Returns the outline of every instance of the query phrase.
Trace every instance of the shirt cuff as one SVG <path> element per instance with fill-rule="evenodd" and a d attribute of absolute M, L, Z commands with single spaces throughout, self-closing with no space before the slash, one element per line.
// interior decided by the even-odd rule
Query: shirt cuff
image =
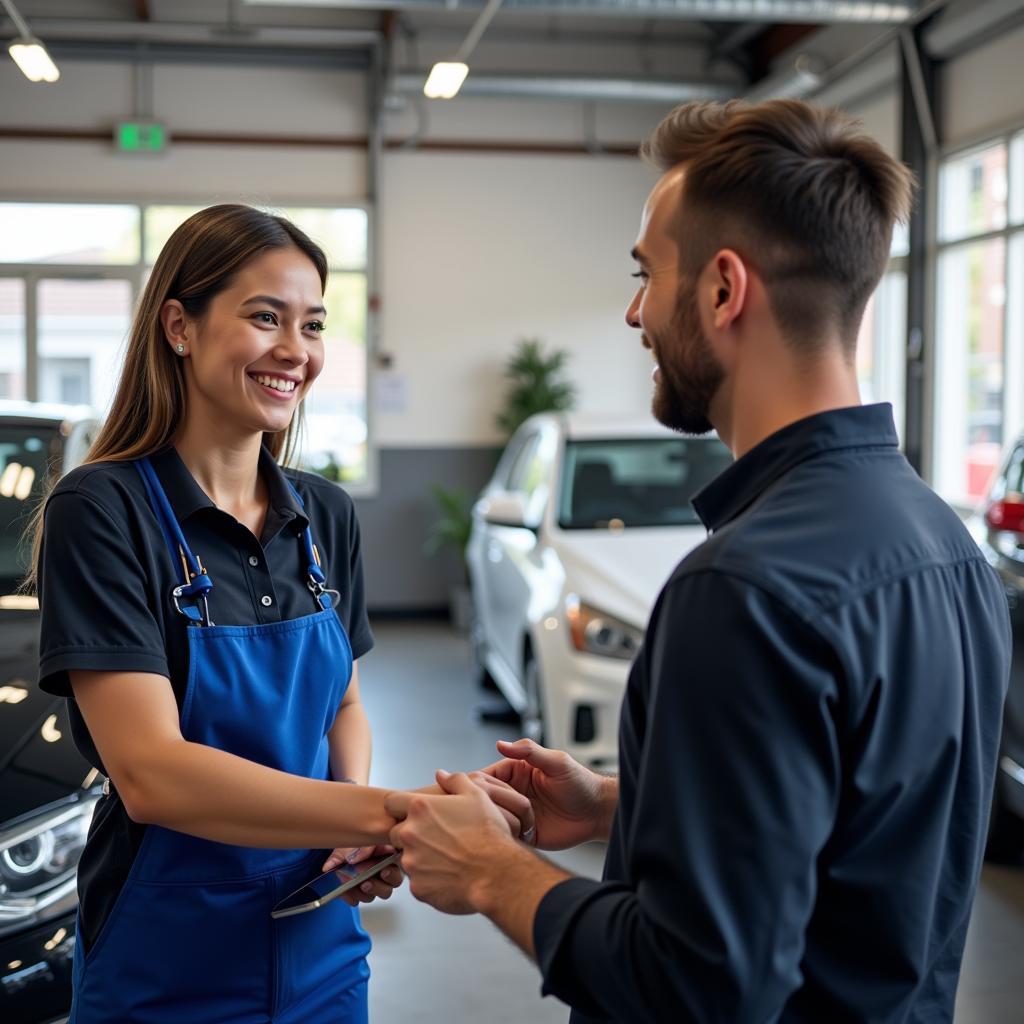
<path fill-rule="evenodd" d="M 535 954 L 543 979 L 542 994 L 555 996 L 580 1012 L 602 1018 L 605 1012 L 590 996 L 591 989 L 586 976 L 588 969 L 584 964 L 577 965 L 574 949 L 578 921 L 588 906 L 603 895 L 626 890 L 620 885 L 580 878 L 572 878 L 559 883 L 544 896 L 535 915 L 533 931 Z M 602 970 L 600 957 L 590 969 Z M 599 944 L 604 937 L 594 936 Z"/>
<path fill-rule="evenodd" d="M 68 672 L 74 670 L 133 672 L 149 673 L 169 677 L 169 668 L 164 655 L 145 650 L 127 650 L 120 648 L 108 650 L 93 648 L 62 648 L 41 657 L 39 675 L 39 686 L 45 692 L 66 697 L 72 696 Z"/>
<path fill-rule="evenodd" d="M 375 642 L 371 630 L 368 628 L 360 631 L 356 636 L 350 638 L 350 644 L 353 656 L 353 660 L 357 660 L 369 652 L 374 646 Z"/>

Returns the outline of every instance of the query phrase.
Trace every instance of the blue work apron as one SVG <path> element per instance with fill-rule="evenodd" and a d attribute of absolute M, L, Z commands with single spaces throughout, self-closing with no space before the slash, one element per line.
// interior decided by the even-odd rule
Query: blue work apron
<path fill-rule="evenodd" d="M 74 954 L 74 1000 L 69 1024 L 265 1024 L 366 1024 L 369 939 L 359 924 L 358 911 L 339 899 L 311 913 L 271 920 L 272 906 L 319 871 L 323 855 L 306 850 L 249 848 L 219 843 L 149 825 L 125 884 L 91 949 L 84 953 L 79 941 Z M 308 584 L 315 613 L 298 619 L 251 626 L 216 626 L 210 622 L 205 598 L 214 585 L 190 550 L 152 466 L 145 458 L 137 464 L 176 566 L 188 565 L 190 578 L 171 595 L 177 609 L 188 618 L 189 676 L 180 718 L 183 737 L 298 776 L 328 779 L 328 734 L 352 674 L 352 649 L 332 604 L 308 526 L 300 538 L 309 568 Z"/>

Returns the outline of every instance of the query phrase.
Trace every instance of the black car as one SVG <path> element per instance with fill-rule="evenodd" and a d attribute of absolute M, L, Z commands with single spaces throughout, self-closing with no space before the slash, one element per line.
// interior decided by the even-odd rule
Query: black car
<path fill-rule="evenodd" d="M 991 860 L 1018 864 L 1024 857 L 1024 439 L 1022 435 L 1011 447 L 991 485 L 982 516 L 971 524 L 975 537 L 1002 580 L 1009 606 L 1013 637 L 1013 650 L 1009 688 L 1005 707 L 997 773 L 989 831 L 987 854 Z"/>
<path fill-rule="evenodd" d="M 83 459 L 97 425 L 89 409 L 0 401 L 0 1020 L 7 1024 L 37 1024 L 65 1019 L 71 1003 L 71 962 L 76 936 L 76 869 L 103 780 L 75 750 L 64 701 L 37 688 L 39 611 L 37 601 L 17 591 L 29 557 L 24 535 L 34 509 L 51 481 Z"/>

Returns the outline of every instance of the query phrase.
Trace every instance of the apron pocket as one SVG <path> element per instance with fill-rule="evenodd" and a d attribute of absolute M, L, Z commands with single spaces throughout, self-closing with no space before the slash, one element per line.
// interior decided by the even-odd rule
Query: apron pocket
<path fill-rule="evenodd" d="M 339 898 L 316 910 L 274 921 L 277 955 L 281 980 L 276 1009 L 282 1010 L 304 1000 L 316 991 L 340 993 L 370 976 L 366 960 L 371 944 L 369 936 L 361 926 L 358 911 Z M 302 882 L 304 876 L 293 875 L 277 880 L 281 897 Z"/>
<path fill-rule="evenodd" d="M 83 1022 L 130 1020 L 139 1024 L 213 1024 L 267 1020 L 274 983 L 274 963 L 270 912 L 273 887 L 268 879 L 196 885 L 166 884 L 135 880 L 108 923 L 108 929 L 86 959 L 80 990 L 76 994 L 76 1009 Z"/>

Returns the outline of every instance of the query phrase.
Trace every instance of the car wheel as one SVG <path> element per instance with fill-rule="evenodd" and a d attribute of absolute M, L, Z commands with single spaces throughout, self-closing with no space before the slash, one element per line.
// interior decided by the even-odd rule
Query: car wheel
<path fill-rule="evenodd" d="M 524 686 L 526 701 L 520 715 L 520 724 L 524 736 L 542 745 L 545 743 L 545 731 L 543 689 L 539 666 L 533 652 L 528 650 L 524 664 Z"/>
<path fill-rule="evenodd" d="M 1024 821 L 1015 815 L 1006 805 L 1002 796 L 1001 787 L 997 777 L 993 798 L 986 843 L 985 855 L 987 860 L 995 863 L 1016 865 L 1024 861 Z"/>

